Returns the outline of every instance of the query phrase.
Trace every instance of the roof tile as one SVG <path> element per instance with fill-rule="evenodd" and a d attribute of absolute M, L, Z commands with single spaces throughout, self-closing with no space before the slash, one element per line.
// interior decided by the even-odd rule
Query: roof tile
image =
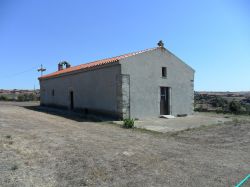
<path fill-rule="evenodd" d="M 45 75 L 39 78 L 40 79 L 45 79 L 59 76 L 60 75 L 61 75 L 77 71 L 94 67 L 99 66 L 110 63 L 116 62 L 120 60 L 128 57 L 135 56 L 135 55 L 149 51 L 155 50 L 156 49 L 160 47 L 155 47 L 157 48 L 152 48 L 135 52 L 130 53 L 118 56 L 105 59 L 94 61 L 89 63 L 83 64 L 77 66 L 73 66 L 69 68 L 68 68 Z"/>

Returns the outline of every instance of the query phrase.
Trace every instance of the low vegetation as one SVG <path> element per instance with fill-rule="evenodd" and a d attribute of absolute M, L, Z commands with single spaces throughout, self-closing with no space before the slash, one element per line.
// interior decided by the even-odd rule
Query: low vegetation
<path fill-rule="evenodd" d="M 27 93 L 23 94 L 19 94 L 17 98 L 18 101 L 35 101 L 39 99 L 37 97 L 36 94 L 32 93 L 26 94 Z"/>
<path fill-rule="evenodd" d="M 21 102 L 26 101 L 35 101 L 39 100 L 39 98 L 36 93 L 22 93 L 20 94 L 4 94 L 0 95 L 0 101 L 17 101 Z"/>
<path fill-rule="evenodd" d="M 11 139 L 11 135 L 6 135 L 7 140 L 8 139 Z"/>
<path fill-rule="evenodd" d="M 241 114 L 245 114 L 250 115 L 250 98 L 249 96 L 243 97 L 237 96 L 231 97 L 233 96 L 220 95 L 216 95 L 202 94 L 196 93 L 195 96 L 195 111 L 204 112 L 211 112 L 211 111 L 219 113 L 224 113 Z"/>
<path fill-rule="evenodd" d="M 126 128 L 134 128 L 134 119 L 132 119 L 126 118 L 128 119 L 124 119 L 123 122 L 123 127 Z"/>
<path fill-rule="evenodd" d="M 14 171 L 18 169 L 18 166 L 17 165 L 13 165 L 11 168 L 12 171 Z"/>
<path fill-rule="evenodd" d="M 10 98 L 6 95 L 0 95 L 0 100 L 3 101 L 8 101 Z"/>

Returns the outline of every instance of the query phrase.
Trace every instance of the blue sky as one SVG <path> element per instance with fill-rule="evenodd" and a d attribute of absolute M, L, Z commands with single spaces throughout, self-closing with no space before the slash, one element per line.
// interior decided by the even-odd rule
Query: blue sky
<path fill-rule="evenodd" d="M 0 88 L 8 89 L 17 88 L 27 88 L 40 87 L 37 78 L 39 74 L 36 70 L 42 63 L 47 69 L 46 73 L 56 71 L 58 62 L 64 60 L 69 61 L 72 65 L 76 65 L 103 58 L 110 57 L 147 48 L 155 47 L 157 42 L 162 39 L 168 49 L 196 70 L 195 79 L 195 90 L 220 91 L 250 91 L 250 1 L 246 0 L 186 0 L 157 0 L 153 1 L 145 0 L 108 0 L 104 1 L 88 0 L 44 0 L 40 1 L 34 0 L 0 0 Z"/>

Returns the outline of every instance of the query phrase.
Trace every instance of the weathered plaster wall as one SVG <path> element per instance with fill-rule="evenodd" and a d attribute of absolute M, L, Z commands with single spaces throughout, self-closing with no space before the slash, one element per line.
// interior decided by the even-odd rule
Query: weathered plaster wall
<path fill-rule="evenodd" d="M 118 64 L 116 65 L 108 66 L 104 68 L 97 68 L 90 71 L 87 71 L 75 74 L 42 80 L 40 81 L 41 91 L 41 104 L 48 105 L 60 106 L 68 108 L 70 107 L 70 91 L 74 91 L 74 104 L 75 108 L 80 108 L 97 109 L 97 110 L 116 113 L 118 108 L 117 101 L 117 96 L 119 93 L 119 88 L 117 88 L 117 76 L 120 75 L 120 65 Z M 56 95 L 52 96 L 52 92 L 53 88 Z"/>
<path fill-rule="evenodd" d="M 158 49 L 151 51 L 127 58 L 120 61 L 121 65 L 122 74 L 126 74 L 130 76 L 130 113 L 132 118 L 139 118 L 156 117 L 160 115 L 160 87 L 171 87 L 171 105 L 170 107 L 172 115 L 183 114 L 187 114 L 189 115 L 193 113 L 193 102 L 194 92 L 193 88 L 194 72 L 190 67 L 185 64 L 179 59 L 169 52 L 169 51 L 161 49 Z M 162 67 L 167 67 L 167 78 L 162 78 Z"/>

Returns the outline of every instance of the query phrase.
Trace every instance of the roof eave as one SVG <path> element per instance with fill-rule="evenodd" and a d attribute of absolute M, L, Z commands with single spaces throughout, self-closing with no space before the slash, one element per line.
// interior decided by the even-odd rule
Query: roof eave
<path fill-rule="evenodd" d="M 81 69 L 68 72 L 63 73 L 61 74 L 53 75 L 46 77 L 47 76 L 43 77 L 39 77 L 38 79 L 39 81 L 44 80 L 46 80 L 60 77 L 67 76 L 80 73 L 88 71 L 92 71 L 92 70 L 104 68 L 112 66 L 119 64 L 119 60 L 117 60 L 115 61 L 110 63 L 100 64 L 102 65 L 97 65 L 92 67 L 86 68 Z"/>

